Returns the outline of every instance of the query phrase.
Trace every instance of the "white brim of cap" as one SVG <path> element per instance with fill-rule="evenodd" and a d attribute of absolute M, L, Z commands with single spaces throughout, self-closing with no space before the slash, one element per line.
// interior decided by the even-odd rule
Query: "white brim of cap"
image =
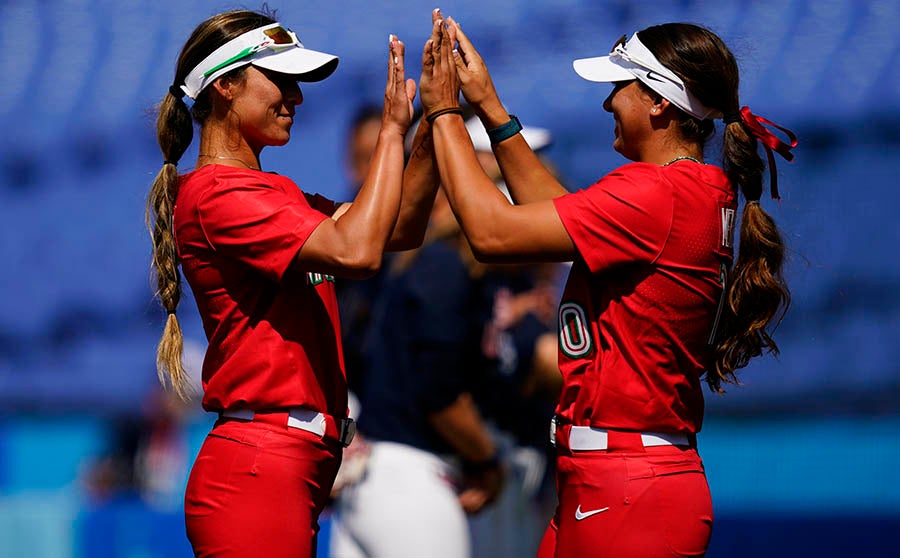
<path fill-rule="evenodd" d="M 323 80 L 331 75 L 335 70 L 340 60 L 337 56 L 296 46 L 292 48 L 268 51 L 253 57 L 250 62 L 255 66 L 281 73 L 296 76 L 300 82 L 315 82 Z"/>
<path fill-rule="evenodd" d="M 483 125 L 477 117 L 473 117 L 466 121 L 466 128 L 471 138 L 475 150 L 491 152 L 492 150 L 490 139 Z M 523 126 L 521 133 L 522 137 L 533 151 L 539 150 L 547 146 L 553 141 L 549 130 L 543 128 L 528 126 Z"/>
<path fill-rule="evenodd" d="M 573 68 L 577 74 L 586 80 L 594 82 L 615 82 L 628 81 L 636 79 L 635 75 L 627 69 L 617 64 L 607 56 L 579 59 L 573 60 Z"/>

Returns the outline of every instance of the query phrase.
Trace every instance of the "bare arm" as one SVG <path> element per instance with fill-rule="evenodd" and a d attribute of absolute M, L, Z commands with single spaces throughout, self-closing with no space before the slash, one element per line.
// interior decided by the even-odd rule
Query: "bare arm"
<path fill-rule="evenodd" d="M 455 213 L 477 258 L 482 261 L 513 262 L 546 261 L 567 261 L 575 258 L 576 248 L 563 225 L 551 199 L 522 205 L 511 205 L 480 167 L 462 119 L 456 115 L 445 115 L 436 119 L 434 124 L 435 152 L 442 183 Z"/>
<path fill-rule="evenodd" d="M 445 408 L 428 416 L 429 423 L 440 436 L 445 441 L 451 446 L 462 459 L 473 462 L 484 462 L 493 458 L 496 453 L 496 448 L 475 405 L 471 395 L 463 393 L 455 401 Z"/>
<path fill-rule="evenodd" d="M 409 159 L 404 173 L 400 208 L 397 222 L 388 245 L 389 250 L 406 250 L 419 247 L 422 243 L 439 183 L 439 179 L 434 157 L 431 127 L 423 118 L 417 129 Z"/>
<path fill-rule="evenodd" d="M 401 187 L 403 175 L 403 139 L 412 117 L 412 99 L 415 94 L 415 81 L 404 79 L 404 44 L 392 36 L 390 46 L 388 76 L 382 125 L 369 173 L 354 202 L 348 206 L 342 206 L 332 218 L 326 219 L 314 230 L 297 254 L 295 265 L 300 268 L 350 278 L 365 278 L 379 269 L 383 252 L 396 224 L 401 200 Z"/>
<path fill-rule="evenodd" d="M 522 204 L 556 198 L 569 192 L 564 188 L 541 162 L 519 133 L 514 136 L 492 147 L 499 164 L 506 184 L 514 201 L 518 204 Z M 511 118 L 503 106 L 495 89 L 485 63 L 457 22 L 450 18 L 450 41 L 458 40 L 458 51 L 453 54 L 463 94 L 475 110 L 487 130 L 507 123 Z"/>
<path fill-rule="evenodd" d="M 448 407 L 429 416 L 429 422 L 435 430 L 456 452 L 466 463 L 475 464 L 474 468 L 463 466 L 466 473 L 463 489 L 459 496 L 460 504 L 467 513 L 477 513 L 498 497 L 503 485 L 503 470 L 497 458 L 496 448 L 490 436 L 470 394 L 464 392 Z"/>
<path fill-rule="evenodd" d="M 546 200 L 518 206 L 511 205 L 484 172 L 478 162 L 462 118 L 457 114 L 443 114 L 432 122 L 436 159 L 442 185 L 477 258 L 482 261 L 563 261 L 575 258 L 575 248 L 558 215 L 552 201 Z M 423 54 L 423 68 L 420 86 L 422 102 L 426 115 L 438 108 L 458 105 L 459 80 L 453 56 L 450 34 L 440 24 L 435 24 Z"/>

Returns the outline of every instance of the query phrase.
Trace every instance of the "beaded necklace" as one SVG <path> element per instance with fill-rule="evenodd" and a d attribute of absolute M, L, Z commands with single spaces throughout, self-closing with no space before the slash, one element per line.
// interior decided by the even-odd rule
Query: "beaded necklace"
<path fill-rule="evenodd" d="M 668 166 L 678 161 L 683 160 L 689 160 L 694 162 L 698 164 L 704 164 L 697 159 L 690 156 L 686 156 L 682 155 L 675 158 L 669 161 L 661 166 Z"/>

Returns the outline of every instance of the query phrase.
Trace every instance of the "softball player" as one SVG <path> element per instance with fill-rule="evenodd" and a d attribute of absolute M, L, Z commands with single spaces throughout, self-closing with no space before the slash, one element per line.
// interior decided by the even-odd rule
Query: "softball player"
<path fill-rule="evenodd" d="M 690 24 L 668 24 L 651 27 L 617 43 L 609 56 L 575 61 L 575 69 L 583 78 L 616 84 L 602 105 L 615 119 L 614 149 L 633 162 L 613 171 L 585 190 L 570 194 L 542 167 L 521 136 L 519 121 L 504 110 L 482 59 L 452 19 L 437 40 L 426 42 L 419 93 L 430 120 L 441 181 L 476 255 L 483 260 L 574 260 L 559 309 L 559 363 L 564 383 L 552 431 L 557 447 L 558 508 L 539 549 L 539 557 L 617 556 L 624 557 L 701 556 L 706 552 L 712 525 L 712 505 L 703 467 L 695 445 L 703 414 L 702 375 L 715 392 L 754 356 L 777 348 L 765 329 L 789 297 L 781 275 L 783 245 L 776 226 L 760 205 L 763 163 L 757 152 L 757 138 L 788 157 L 790 147 L 773 136 L 747 108 L 738 109 L 738 68 L 728 48 L 711 32 Z M 510 204 L 481 172 L 458 111 L 458 87 L 484 122 L 516 206 Z M 724 169 L 703 162 L 705 140 L 714 132 L 714 119 L 724 117 Z M 744 197 L 740 252 L 730 280 L 725 278 L 733 260 L 732 229 L 740 189 Z"/>
<path fill-rule="evenodd" d="M 194 294 L 209 342 L 202 375 L 204 408 L 220 416 L 202 447 L 191 472 L 185 496 L 186 531 L 197 556 L 313 556 L 318 519 L 354 425 L 347 417 L 347 394 L 333 275 L 361 277 L 378 268 L 386 244 L 419 244 L 436 188 L 427 173 L 415 172 L 403 187 L 403 139 L 411 119 L 415 83 L 404 79 L 403 44 L 391 36 L 388 75 L 381 131 L 371 170 L 354 203 L 337 207 L 332 201 L 303 192 L 289 178 L 261 171 L 259 156 L 265 146 L 286 144 L 302 94 L 296 82 L 322 80 L 334 71 L 339 59 L 332 55 L 305 49 L 295 34 L 266 15 L 247 11 L 221 13 L 200 24 L 182 49 L 173 84 L 159 109 L 158 136 L 165 162 L 152 187 L 148 204 L 160 298 L 169 315 L 158 356 L 160 372 L 182 394 L 185 379 L 181 365 L 181 335 L 175 315 L 180 293 L 179 262 Z M 196 169 L 178 177 L 176 164 L 192 140 L 192 117 L 199 123 L 201 139 Z M 193 101 L 190 111 L 183 98 L 186 94 Z"/>

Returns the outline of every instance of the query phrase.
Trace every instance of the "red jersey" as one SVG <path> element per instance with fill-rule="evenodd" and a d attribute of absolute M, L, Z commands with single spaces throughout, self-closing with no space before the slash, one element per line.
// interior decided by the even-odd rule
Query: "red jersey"
<path fill-rule="evenodd" d="M 174 213 L 176 242 L 184 274 L 194 294 L 209 343 L 203 366 L 204 409 L 213 411 L 231 408 L 258 410 L 298 406 L 341 417 L 346 416 L 347 393 L 338 314 L 333 277 L 291 270 L 291 262 L 314 229 L 335 210 L 335 203 L 320 196 L 305 195 L 292 180 L 276 174 L 211 164 L 181 177 Z"/>
<path fill-rule="evenodd" d="M 730 264 L 733 256 L 733 225 L 737 201 L 728 178 L 720 168 L 686 161 L 666 166 L 643 163 L 631 163 L 613 171 L 590 188 L 555 199 L 556 209 L 579 254 L 571 269 L 559 309 L 560 352 L 558 361 L 565 381 L 557 411 L 563 420 L 577 425 L 651 432 L 699 432 L 704 414 L 701 381 L 708 355 L 707 343 L 721 292 L 720 264 Z"/>

